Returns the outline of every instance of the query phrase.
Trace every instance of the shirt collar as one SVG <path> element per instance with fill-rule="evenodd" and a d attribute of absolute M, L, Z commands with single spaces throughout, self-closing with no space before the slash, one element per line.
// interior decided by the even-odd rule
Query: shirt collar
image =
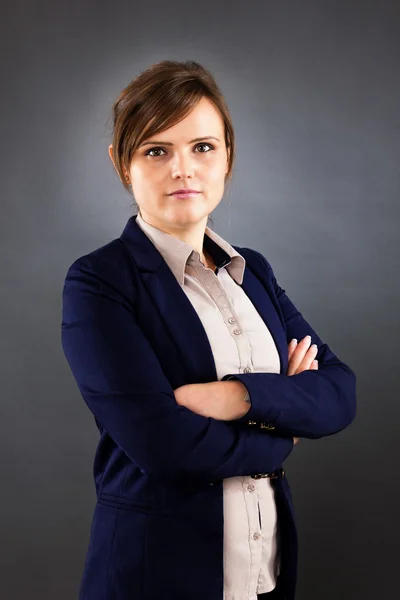
<path fill-rule="evenodd" d="M 197 264 L 201 266 L 199 253 L 189 244 L 167 233 L 144 221 L 139 212 L 135 220 L 163 257 L 179 283 L 183 286 L 186 264 Z M 216 273 L 223 267 L 225 267 L 233 279 L 240 285 L 243 281 L 244 271 L 246 262 L 243 256 L 236 251 L 230 244 L 215 232 L 206 226 L 204 238 L 204 248 L 211 256 L 217 268 Z"/>

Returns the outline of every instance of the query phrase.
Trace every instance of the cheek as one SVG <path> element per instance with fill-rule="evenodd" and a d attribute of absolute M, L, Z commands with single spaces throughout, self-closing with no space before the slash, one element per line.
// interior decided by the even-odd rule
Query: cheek
<path fill-rule="evenodd" d="M 135 167 L 131 168 L 131 179 L 133 188 L 139 193 L 147 190 L 147 194 L 150 189 L 157 187 L 160 175 L 153 169 L 149 166 L 145 164 L 141 165 L 135 165 Z"/>
<path fill-rule="evenodd" d="M 225 168 L 226 168 L 225 164 L 221 161 L 210 166 L 208 173 L 209 178 L 216 182 L 223 181 L 225 176 Z"/>

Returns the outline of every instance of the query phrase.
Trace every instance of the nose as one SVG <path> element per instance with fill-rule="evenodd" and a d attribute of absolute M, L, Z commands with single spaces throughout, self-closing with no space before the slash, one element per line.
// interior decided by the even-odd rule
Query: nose
<path fill-rule="evenodd" d="M 172 162 L 172 176 L 175 178 L 179 177 L 183 179 L 187 177 L 193 177 L 193 168 L 194 170 L 193 163 L 191 157 L 183 153 L 182 155 L 177 154 Z"/>

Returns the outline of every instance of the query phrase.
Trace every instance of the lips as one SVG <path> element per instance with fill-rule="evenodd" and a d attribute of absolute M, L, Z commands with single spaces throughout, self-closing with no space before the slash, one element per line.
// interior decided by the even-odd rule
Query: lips
<path fill-rule="evenodd" d="M 193 189 L 188 189 L 182 189 L 176 190 L 169 195 L 186 194 L 195 193 L 199 193 L 198 191 Z"/>
<path fill-rule="evenodd" d="M 195 197 L 200 193 L 198 192 L 193 190 L 191 191 L 180 191 L 174 192 L 171 194 L 170 195 L 178 199 L 182 199 Z"/>

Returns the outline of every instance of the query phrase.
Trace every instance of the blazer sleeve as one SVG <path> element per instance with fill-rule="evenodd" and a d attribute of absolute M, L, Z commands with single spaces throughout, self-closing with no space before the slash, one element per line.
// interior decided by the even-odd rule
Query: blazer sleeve
<path fill-rule="evenodd" d="M 209 481 L 249 474 L 271 472 L 280 467 L 293 448 L 293 437 L 289 435 L 266 435 L 262 432 L 240 427 L 233 423 L 201 416 L 178 404 L 171 386 L 152 347 L 137 321 L 135 310 L 135 290 L 113 263 L 98 255 L 90 254 L 77 259 L 68 269 L 62 293 L 62 318 L 61 333 L 63 350 L 83 398 L 96 419 L 128 457 L 145 472 L 164 479 Z"/>
<path fill-rule="evenodd" d="M 251 249 L 264 263 L 270 287 L 273 291 L 285 327 L 287 344 L 295 337 L 299 342 L 307 335 L 311 335 L 311 342 L 317 344 L 318 350 L 316 358 L 319 362 L 317 370 L 308 370 L 292 376 L 274 373 L 259 373 L 227 374 L 221 380 L 238 379 L 246 386 L 250 396 L 251 408 L 245 416 L 234 421 L 256 426 L 262 421 L 261 427 L 283 435 L 290 435 L 306 438 L 318 438 L 334 434 L 344 429 L 354 420 L 356 413 L 356 377 L 351 368 L 340 360 L 303 317 L 277 282 L 271 266 L 262 254 Z"/>

